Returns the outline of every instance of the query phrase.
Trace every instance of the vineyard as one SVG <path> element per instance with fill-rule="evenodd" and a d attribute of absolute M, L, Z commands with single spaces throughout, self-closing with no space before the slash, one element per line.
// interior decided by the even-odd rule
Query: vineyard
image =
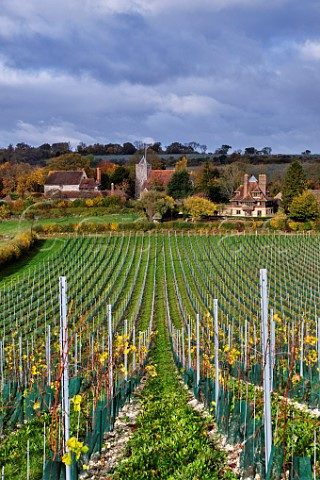
<path fill-rule="evenodd" d="M 152 377 L 156 367 L 148 363 L 149 350 L 155 339 L 160 322 L 166 325 L 176 364 L 183 379 L 214 417 L 220 431 L 230 443 L 242 444 L 240 463 L 244 478 L 289 479 L 320 479 L 320 302 L 319 264 L 320 260 L 320 238 L 315 235 L 223 235 L 164 233 L 111 233 L 106 236 L 75 236 L 61 240 L 45 253 L 40 252 L 28 266 L 2 280 L 0 290 L 1 307 L 0 316 L 0 435 L 5 441 L 0 449 L 0 473 L 3 479 L 78 479 L 90 460 L 101 453 L 104 433 L 111 430 L 119 410 L 130 397 L 146 371 Z M 14 450 L 14 439 L 23 433 L 25 440 L 23 451 Z M 266 286 L 261 285 L 261 269 L 266 269 Z M 8 462 L 9 450 L 15 461 Z"/>

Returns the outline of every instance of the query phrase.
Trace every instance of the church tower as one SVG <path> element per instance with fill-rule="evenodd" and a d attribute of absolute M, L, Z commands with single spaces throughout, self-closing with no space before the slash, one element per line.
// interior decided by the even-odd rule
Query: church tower
<path fill-rule="evenodd" d="M 136 171 L 135 190 L 135 194 L 136 198 L 140 198 L 141 192 L 143 191 L 143 187 L 149 176 L 151 171 L 151 165 L 147 162 L 146 157 L 144 154 L 142 158 L 140 161 L 136 166 Z"/>

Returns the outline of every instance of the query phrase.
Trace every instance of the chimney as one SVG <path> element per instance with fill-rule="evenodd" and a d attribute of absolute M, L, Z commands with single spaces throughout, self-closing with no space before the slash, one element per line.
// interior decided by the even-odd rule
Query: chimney
<path fill-rule="evenodd" d="M 259 178 L 258 183 L 261 190 L 264 194 L 265 196 L 267 193 L 267 185 L 266 174 L 259 174 Z"/>
<path fill-rule="evenodd" d="M 243 197 L 246 197 L 248 193 L 248 188 L 249 178 L 249 174 L 244 174 L 244 184 Z"/>
<path fill-rule="evenodd" d="M 100 186 L 101 182 L 101 168 L 98 167 L 96 170 L 96 180 Z"/>

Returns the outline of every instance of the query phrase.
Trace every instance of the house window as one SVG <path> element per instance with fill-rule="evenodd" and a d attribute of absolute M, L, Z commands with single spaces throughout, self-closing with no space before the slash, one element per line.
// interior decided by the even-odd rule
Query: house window
<path fill-rule="evenodd" d="M 241 210 L 236 210 L 236 214 L 239 215 L 241 214 Z"/>
<path fill-rule="evenodd" d="M 262 216 L 262 211 L 261 210 L 257 210 L 257 216 Z"/>
<path fill-rule="evenodd" d="M 252 195 L 254 198 L 260 197 L 260 192 L 258 191 L 254 191 L 253 190 Z"/>

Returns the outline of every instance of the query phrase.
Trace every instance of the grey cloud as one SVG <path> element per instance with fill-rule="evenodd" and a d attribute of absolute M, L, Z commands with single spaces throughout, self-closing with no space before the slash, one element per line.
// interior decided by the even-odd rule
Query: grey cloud
<path fill-rule="evenodd" d="M 149 136 L 165 143 L 195 140 L 213 149 L 225 142 L 238 149 L 255 144 L 258 148 L 268 145 L 276 151 L 298 152 L 307 148 L 320 151 L 314 127 L 319 121 L 319 62 L 317 58 L 319 5 L 317 0 L 307 0 L 303 3 L 297 0 L 202 0 L 196 4 L 188 0 L 155 0 L 151 3 L 144 0 L 84 0 L 80 9 L 78 1 L 3 0 L 0 27 L 1 56 L 0 61 L 0 125 L 1 141 L 43 143 L 45 134 L 49 142 L 69 135 L 71 141 L 125 141 Z M 307 55 L 312 46 L 313 54 Z"/>

